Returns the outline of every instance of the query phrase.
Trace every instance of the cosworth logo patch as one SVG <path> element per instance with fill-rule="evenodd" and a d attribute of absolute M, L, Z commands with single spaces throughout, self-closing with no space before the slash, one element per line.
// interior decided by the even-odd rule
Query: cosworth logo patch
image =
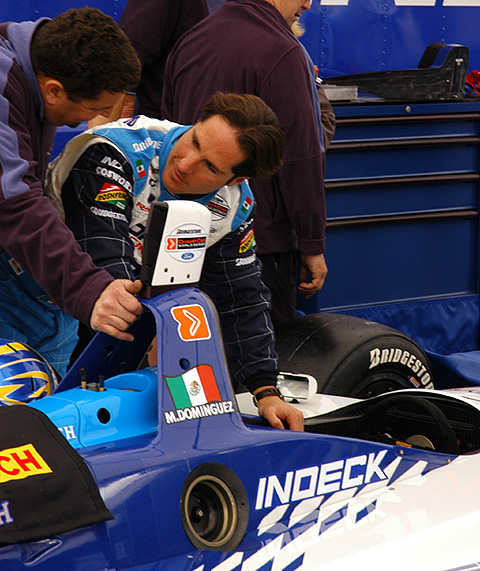
<path fill-rule="evenodd" d="M 25 445 L 0 451 L 0 483 L 4 483 L 13 480 L 17 480 L 40 474 L 51 473 L 51 469 L 32 444 Z"/>
<path fill-rule="evenodd" d="M 195 367 L 178 376 L 172 377 L 165 377 L 166 382 L 175 407 L 177 411 L 167 411 L 164 413 L 167 424 L 173 423 L 234 412 L 233 401 L 222 401 L 216 380 L 211 365 L 203 364 Z"/>

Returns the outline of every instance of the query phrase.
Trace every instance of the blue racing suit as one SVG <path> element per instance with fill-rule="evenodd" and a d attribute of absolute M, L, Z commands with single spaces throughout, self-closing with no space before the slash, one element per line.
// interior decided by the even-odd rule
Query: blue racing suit
<path fill-rule="evenodd" d="M 143 238 L 150 205 L 153 201 L 179 200 L 163 187 L 161 176 L 170 152 L 176 142 L 189 128 L 166 121 L 137 117 L 85 132 L 71 141 L 49 169 L 46 187 L 84 251 L 88 252 L 96 264 L 106 269 L 116 278 L 138 279 L 142 255 Z M 269 314 L 269 291 L 261 280 L 261 269 L 257 259 L 253 225 L 255 205 L 249 185 L 245 182 L 240 185 L 225 187 L 194 199 L 210 209 L 212 219 L 204 265 L 199 286 L 214 302 L 218 311 L 232 376 L 236 382 L 244 385 L 251 391 L 263 385 L 275 385 L 278 367 L 274 344 L 274 336 Z"/>

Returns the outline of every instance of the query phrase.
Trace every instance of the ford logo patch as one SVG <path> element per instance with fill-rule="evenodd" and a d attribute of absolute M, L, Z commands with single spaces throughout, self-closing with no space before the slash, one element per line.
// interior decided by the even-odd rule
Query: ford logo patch
<path fill-rule="evenodd" d="M 190 252 L 186 253 L 185 253 L 180 257 L 185 260 L 191 260 L 194 256 L 194 254 Z"/>

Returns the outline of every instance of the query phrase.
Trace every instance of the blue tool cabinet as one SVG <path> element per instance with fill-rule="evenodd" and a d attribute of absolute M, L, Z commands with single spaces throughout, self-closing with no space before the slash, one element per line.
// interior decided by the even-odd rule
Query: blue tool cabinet
<path fill-rule="evenodd" d="M 426 306 L 434 320 L 446 303 L 469 313 L 478 311 L 479 275 L 478 269 L 479 223 L 478 217 L 480 181 L 479 147 L 480 103 L 475 101 L 394 103 L 371 100 L 334 105 L 337 121 L 336 133 L 327 154 L 326 189 L 328 223 L 326 257 L 329 273 L 323 290 L 308 301 L 299 296 L 298 306 L 303 312 L 334 311 L 359 315 L 394 326 L 415 337 L 420 322 L 424 322 Z"/>

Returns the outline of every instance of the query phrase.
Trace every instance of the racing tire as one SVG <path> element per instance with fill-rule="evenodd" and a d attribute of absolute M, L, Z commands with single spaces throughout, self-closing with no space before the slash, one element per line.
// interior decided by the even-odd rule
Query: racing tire
<path fill-rule="evenodd" d="M 248 525 L 249 511 L 248 497 L 241 481 L 235 473 L 225 465 L 211 462 L 200 465 L 194 469 L 186 479 L 182 488 L 180 503 L 180 514 L 185 533 L 195 548 L 209 550 L 233 551 L 237 548 L 243 539 Z"/>
<path fill-rule="evenodd" d="M 389 391 L 407 388 L 434 388 L 432 370 L 428 358 L 419 346 L 410 338 L 397 330 L 384 325 L 348 315 L 329 313 L 317 313 L 298 318 L 276 332 L 276 348 L 279 358 L 280 371 L 309 374 L 316 378 L 318 385 L 317 392 L 321 393 L 359 398 L 369 398 Z"/>

